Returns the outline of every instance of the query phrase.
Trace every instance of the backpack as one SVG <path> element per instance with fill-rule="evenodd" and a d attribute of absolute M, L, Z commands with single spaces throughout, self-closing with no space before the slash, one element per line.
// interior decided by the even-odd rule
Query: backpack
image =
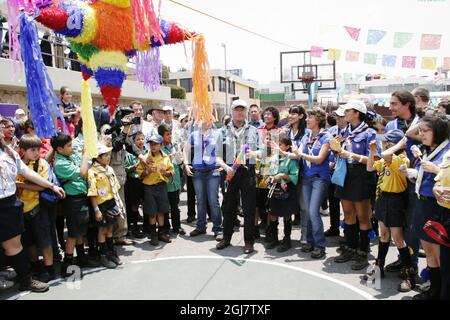
<path fill-rule="evenodd" d="M 51 203 L 52 203 L 56 204 L 61 198 L 54 192 L 50 189 L 44 189 L 44 190 L 40 192 L 40 198 L 41 198 Z M 45 162 L 48 167 L 48 181 L 55 185 L 61 188 L 61 184 L 57 178 L 51 166 L 46 162 Z M 40 159 L 33 164 L 33 169 L 37 174 L 38 172 L 39 164 L 41 159 Z"/>

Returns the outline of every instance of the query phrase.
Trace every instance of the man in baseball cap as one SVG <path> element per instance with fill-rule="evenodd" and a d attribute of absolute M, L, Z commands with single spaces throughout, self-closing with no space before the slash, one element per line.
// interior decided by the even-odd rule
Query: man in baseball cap
<path fill-rule="evenodd" d="M 240 107 L 245 109 L 246 107 L 247 109 L 247 102 L 242 99 L 237 99 L 232 102 L 231 109 L 234 110 L 236 108 Z"/>

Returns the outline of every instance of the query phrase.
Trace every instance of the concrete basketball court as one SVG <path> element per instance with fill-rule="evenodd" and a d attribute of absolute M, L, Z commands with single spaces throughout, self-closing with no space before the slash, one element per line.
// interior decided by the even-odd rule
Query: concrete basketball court
<path fill-rule="evenodd" d="M 264 234 L 255 244 L 255 252 L 248 255 L 243 254 L 243 227 L 234 233 L 231 246 L 220 251 L 215 249 L 216 242 L 211 231 L 212 224 L 208 223 L 208 233 L 192 238 L 188 235 L 195 227 L 195 223 L 186 225 L 186 193 L 182 193 L 180 206 L 183 226 L 188 233 L 184 236 L 172 237 L 172 243 L 161 243 L 156 247 L 151 246 L 148 239 L 137 240 L 134 246 L 116 247 L 124 264 L 115 269 L 109 270 L 101 268 L 83 270 L 84 277 L 81 281 L 75 282 L 58 279 L 51 282 L 50 290 L 45 293 L 18 292 L 15 288 L 0 292 L 0 299 L 41 300 L 76 300 L 80 299 L 93 300 L 111 299 L 116 300 L 242 300 L 324 300 L 409 299 L 417 292 L 400 293 L 396 290 L 400 280 L 396 274 L 387 273 L 378 289 L 368 286 L 362 278 L 364 271 L 353 271 L 350 267 L 351 263 L 337 264 L 333 262 L 338 244 L 338 237 L 327 238 L 327 254 L 325 258 L 317 260 L 311 258 L 309 254 L 300 251 L 300 231 L 295 227 L 292 233 L 292 249 L 280 254 L 275 250 L 266 250 L 263 245 Z M 398 254 L 396 248 L 391 245 L 386 263 L 394 262 Z M 372 242 L 372 255 L 377 253 L 377 244 Z M 420 258 L 419 270 L 425 267 L 425 259 Z M 329 224 L 329 217 L 323 217 L 326 229 Z M 282 225 L 278 229 L 282 237 Z"/>

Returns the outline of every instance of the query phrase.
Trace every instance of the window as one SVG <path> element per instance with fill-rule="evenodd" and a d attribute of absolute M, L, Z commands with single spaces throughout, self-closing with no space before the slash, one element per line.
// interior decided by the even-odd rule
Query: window
<path fill-rule="evenodd" d="M 192 92 L 192 79 L 190 78 L 186 78 L 188 79 L 180 79 L 180 86 L 184 88 L 186 91 L 187 92 Z"/>
<path fill-rule="evenodd" d="M 177 85 L 177 79 L 171 79 L 167 82 L 170 84 Z"/>
<path fill-rule="evenodd" d="M 219 77 L 219 91 L 222 92 L 226 92 L 226 85 L 225 78 Z"/>
<path fill-rule="evenodd" d="M 235 82 L 230 82 L 232 81 L 228 80 L 228 93 L 233 94 L 235 94 Z"/>
<path fill-rule="evenodd" d="M 254 99 L 255 95 L 255 89 L 253 88 L 249 88 L 249 97 L 250 99 Z"/>

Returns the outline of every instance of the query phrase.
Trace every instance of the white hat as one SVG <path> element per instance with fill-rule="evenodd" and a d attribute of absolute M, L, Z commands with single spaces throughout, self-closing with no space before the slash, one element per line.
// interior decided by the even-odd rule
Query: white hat
<path fill-rule="evenodd" d="M 185 114 L 181 114 L 179 118 L 180 121 L 189 116 L 188 115 L 186 112 Z"/>
<path fill-rule="evenodd" d="M 341 117 L 345 116 L 345 110 L 343 106 L 339 106 L 339 108 L 333 112 L 338 116 Z"/>
<path fill-rule="evenodd" d="M 106 153 L 110 152 L 113 148 L 112 147 L 108 147 L 102 143 L 98 143 L 97 146 L 98 154 L 99 156 Z"/>
<path fill-rule="evenodd" d="M 169 106 L 167 106 L 167 105 L 163 107 L 162 110 L 165 111 L 172 111 L 173 113 L 173 107 Z"/>
<path fill-rule="evenodd" d="M 242 107 L 247 108 L 247 102 L 242 99 L 237 99 L 232 102 L 231 109 L 233 110 L 237 107 Z"/>
<path fill-rule="evenodd" d="M 21 115 L 25 115 L 25 111 L 23 109 L 19 108 L 15 111 L 15 114 L 16 116 L 20 114 Z"/>
<path fill-rule="evenodd" d="M 347 110 L 354 109 L 364 114 L 368 113 L 367 112 L 367 108 L 364 102 L 363 102 L 359 100 L 351 100 L 345 105 L 344 106 L 344 110 Z"/>
<path fill-rule="evenodd" d="M 162 144 L 163 140 L 162 136 L 158 134 L 154 133 L 156 134 L 152 134 L 147 140 L 148 143 L 153 142 L 158 144 Z"/>

